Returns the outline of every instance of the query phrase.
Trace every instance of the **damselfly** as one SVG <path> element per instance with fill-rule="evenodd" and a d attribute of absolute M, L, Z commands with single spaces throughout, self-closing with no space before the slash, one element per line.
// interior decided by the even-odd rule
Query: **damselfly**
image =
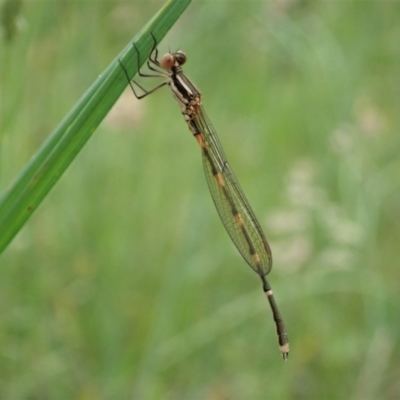
<path fill-rule="evenodd" d="M 149 91 L 130 78 L 126 68 L 119 62 L 125 73 L 135 96 L 140 99 L 166 85 L 170 87 L 188 126 L 198 143 L 202 151 L 203 165 L 209 189 L 222 222 L 236 247 L 250 266 L 261 278 L 264 291 L 269 302 L 276 326 L 280 351 L 284 359 L 288 359 L 289 349 L 289 343 L 285 327 L 270 286 L 266 278 L 272 267 L 272 256 L 270 248 L 262 229 L 234 174 L 229 165 L 217 135 L 202 106 L 202 96 L 196 87 L 183 72 L 182 67 L 187 58 L 184 52 L 180 51 L 165 54 L 159 62 L 156 41 L 154 37 L 154 44 L 147 61 L 147 67 L 155 73 L 145 74 L 140 71 L 139 58 L 139 51 L 134 43 L 133 45 L 137 51 L 138 73 L 141 77 L 161 77 L 166 78 L 163 82 Z M 137 94 L 134 84 L 142 90 L 142 94 Z"/>

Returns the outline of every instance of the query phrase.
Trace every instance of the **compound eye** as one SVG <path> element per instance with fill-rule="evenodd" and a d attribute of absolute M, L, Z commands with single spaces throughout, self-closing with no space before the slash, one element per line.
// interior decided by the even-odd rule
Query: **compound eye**
<path fill-rule="evenodd" d="M 185 53 L 181 51 L 178 51 L 174 54 L 176 62 L 180 65 L 182 65 L 186 62 L 187 58 L 186 54 Z"/>
<path fill-rule="evenodd" d="M 174 57 L 172 54 L 168 53 L 161 58 L 160 64 L 162 68 L 168 71 L 168 70 L 172 70 L 171 69 L 174 64 Z"/>

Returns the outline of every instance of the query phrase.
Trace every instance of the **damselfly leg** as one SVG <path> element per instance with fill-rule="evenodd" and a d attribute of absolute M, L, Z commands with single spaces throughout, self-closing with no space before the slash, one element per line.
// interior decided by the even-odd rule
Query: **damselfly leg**
<path fill-rule="evenodd" d="M 158 60 L 158 54 L 157 43 L 155 38 L 152 33 L 152 37 L 154 42 L 148 58 L 146 62 L 148 68 L 157 74 L 146 74 L 141 72 L 140 59 L 140 53 L 135 43 L 132 43 L 132 45 L 135 49 L 137 54 L 137 60 L 138 76 L 146 78 L 168 78 L 168 74 L 162 69 Z M 134 94 L 137 99 L 141 99 L 161 88 L 169 83 L 165 81 L 153 88 L 149 90 L 146 89 L 136 81 L 130 78 L 127 70 L 121 61 L 122 60 L 118 60 L 120 65 L 124 72 L 131 88 Z M 138 94 L 135 89 L 134 85 L 138 86 L 143 92 L 142 94 Z M 158 69 L 154 68 L 155 65 Z"/>

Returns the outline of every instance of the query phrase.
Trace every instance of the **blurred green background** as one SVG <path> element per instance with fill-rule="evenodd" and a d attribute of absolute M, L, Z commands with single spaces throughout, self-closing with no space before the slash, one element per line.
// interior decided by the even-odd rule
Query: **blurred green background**
<path fill-rule="evenodd" d="M 210 1 L 194 1 L 161 44 L 160 51 L 183 49 L 189 57 L 185 70 L 203 92 L 205 108 L 219 135 L 229 160 L 270 241 L 275 263 L 269 278 L 288 329 L 291 347 L 290 360 L 284 364 L 279 354 L 272 317 L 258 278 L 237 253 L 217 216 L 203 174 L 200 151 L 167 88 L 139 103 L 128 89 L 67 172 L 0 258 L 0 397 L 6 399 L 273 399 L 400 399 L 399 296 L 400 126 L 400 2 L 288 0 L 264 1 Z M 3 1 L 0 52 L 0 192 L 5 190 L 57 124 L 124 46 L 163 5 L 163 1 L 11 1 L 11 13 Z"/>

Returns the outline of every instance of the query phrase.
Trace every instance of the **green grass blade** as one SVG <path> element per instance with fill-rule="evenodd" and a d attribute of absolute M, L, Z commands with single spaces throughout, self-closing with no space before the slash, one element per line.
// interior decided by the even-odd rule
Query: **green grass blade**
<path fill-rule="evenodd" d="M 1 253 L 56 183 L 99 125 L 128 84 L 126 77 L 118 62 L 118 58 L 129 68 L 129 72 L 132 77 L 137 73 L 137 53 L 130 42 L 92 85 L 32 158 L 8 191 L 3 194 L 0 200 L 0 253 Z M 153 43 L 153 39 L 150 33 L 154 35 L 158 43 L 165 35 L 192 0 L 175 0 L 167 3 L 141 31 L 137 34 L 133 40 L 140 51 L 140 66 L 144 63 Z"/>

